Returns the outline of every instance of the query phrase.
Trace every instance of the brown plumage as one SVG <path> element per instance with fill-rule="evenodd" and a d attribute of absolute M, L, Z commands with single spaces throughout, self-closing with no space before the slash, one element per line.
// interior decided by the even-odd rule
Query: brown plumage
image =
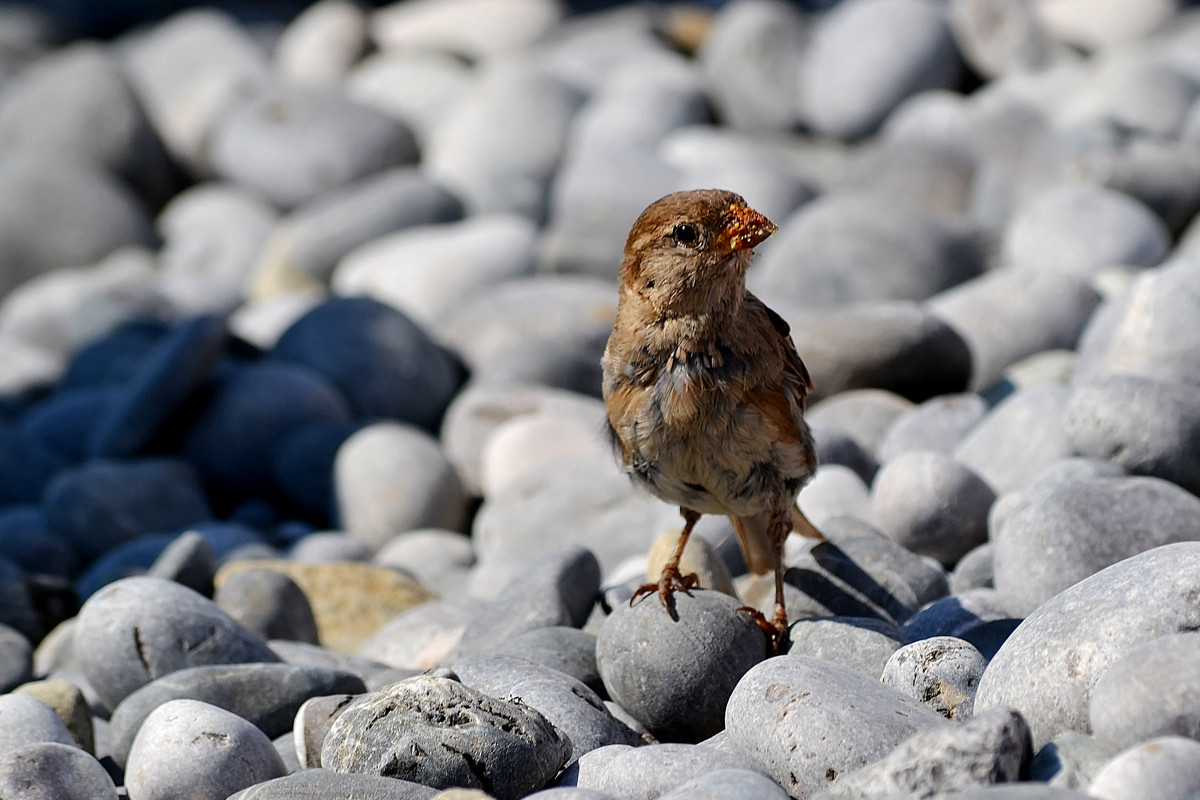
<path fill-rule="evenodd" d="M 680 574 L 678 563 L 691 530 L 703 513 L 730 516 L 750 570 L 756 573 L 775 572 L 776 606 L 773 625 L 759 620 L 780 639 L 787 627 L 782 588 L 784 539 L 791 530 L 821 538 L 796 505 L 796 494 L 817 468 L 812 438 L 803 414 L 811 379 L 791 340 L 787 323 L 744 288 L 753 249 L 777 228 L 732 191 L 702 190 L 671 194 L 650 205 L 635 222 L 626 244 L 616 321 L 603 358 L 603 391 L 613 443 L 631 479 L 663 500 L 678 505 L 686 523 L 677 548 L 656 583 L 643 586 L 636 596 L 654 590 L 674 617 L 672 592 L 695 586 L 695 576 Z"/>

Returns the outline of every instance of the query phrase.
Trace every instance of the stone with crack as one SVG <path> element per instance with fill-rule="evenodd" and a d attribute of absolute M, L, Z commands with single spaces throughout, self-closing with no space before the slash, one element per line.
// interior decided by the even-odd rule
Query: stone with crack
<path fill-rule="evenodd" d="M 556 776 L 571 752 L 571 742 L 537 711 L 521 703 L 495 699 L 446 677 L 422 674 L 360 697 L 339 716 L 326 735 L 321 755 L 322 766 L 333 771 L 389 776 L 439 788 L 460 787 L 481 789 L 499 800 L 514 800 L 541 788 Z"/>

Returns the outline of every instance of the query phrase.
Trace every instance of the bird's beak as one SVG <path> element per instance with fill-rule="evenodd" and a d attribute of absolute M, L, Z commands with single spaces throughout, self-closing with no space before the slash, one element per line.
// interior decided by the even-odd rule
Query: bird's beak
<path fill-rule="evenodd" d="M 724 225 L 717 235 L 715 244 L 724 251 L 731 252 L 753 248 L 777 231 L 777 226 L 760 213 L 745 205 L 735 205 L 730 208 L 726 215 Z"/>

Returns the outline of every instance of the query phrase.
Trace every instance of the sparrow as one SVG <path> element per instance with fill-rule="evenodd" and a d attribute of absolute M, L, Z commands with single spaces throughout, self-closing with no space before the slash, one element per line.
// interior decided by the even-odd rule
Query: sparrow
<path fill-rule="evenodd" d="M 631 481 L 663 500 L 678 506 L 685 523 L 676 548 L 657 581 L 640 587 L 632 600 L 654 591 L 673 619 L 677 619 L 672 594 L 696 586 L 696 575 L 680 573 L 679 561 L 696 522 L 705 514 L 729 515 L 749 569 L 757 574 L 775 573 L 775 613 L 769 622 L 757 610 L 749 609 L 778 650 L 786 635 L 787 617 L 783 593 L 783 543 L 791 531 L 817 539 L 824 538 L 799 509 L 795 497 L 817 468 L 812 434 L 804 418 L 806 395 L 812 390 L 811 378 L 793 343 L 787 322 L 746 289 L 745 279 L 755 248 L 778 228 L 734 192 L 713 189 L 671 193 L 648 206 L 633 225 L 625 246 L 616 319 L 601 362 L 609 438 Z"/>

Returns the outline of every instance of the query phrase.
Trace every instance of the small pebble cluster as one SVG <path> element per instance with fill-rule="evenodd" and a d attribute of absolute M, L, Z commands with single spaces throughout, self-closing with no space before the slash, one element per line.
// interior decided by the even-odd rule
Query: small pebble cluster
<path fill-rule="evenodd" d="M 211 8 L 182 12 L 103 42 L 64 39 L 52 18 L 25 7 L 0 11 L 0 797 L 33 800 L 282 800 L 296 798 L 561 800 L 738 799 L 1189 800 L 1200 793 L 1200 220 L 1200 14 L 1181 0 L 733 0 L 718 7 L 627 5 L 580 13 L 554 0 L 408 0 L 366 9 L 348 0 L 321 0 L 280 25 L 247 22 Z M 603 443 L 598 363 L 613 320 L 624 237 L 642 208 L 671 190 L 730 188 L 780 225 L 749 271 L 749 287 L 786 320 L 817 385 L 808 408 L 822 466 L 799 500 L 827 541 L 790 540 L 785 560 L 791 643 L 777 656 L 743 606 L 772 610 L 772 577 L 748 575 L 727 519 L 704 517 L 683 556 L 700 587 L 677 595 L 674 621 L 653 595 L 629 602 L 672 552 L 680 525 L 677 510 L 634 490 Z"/>

